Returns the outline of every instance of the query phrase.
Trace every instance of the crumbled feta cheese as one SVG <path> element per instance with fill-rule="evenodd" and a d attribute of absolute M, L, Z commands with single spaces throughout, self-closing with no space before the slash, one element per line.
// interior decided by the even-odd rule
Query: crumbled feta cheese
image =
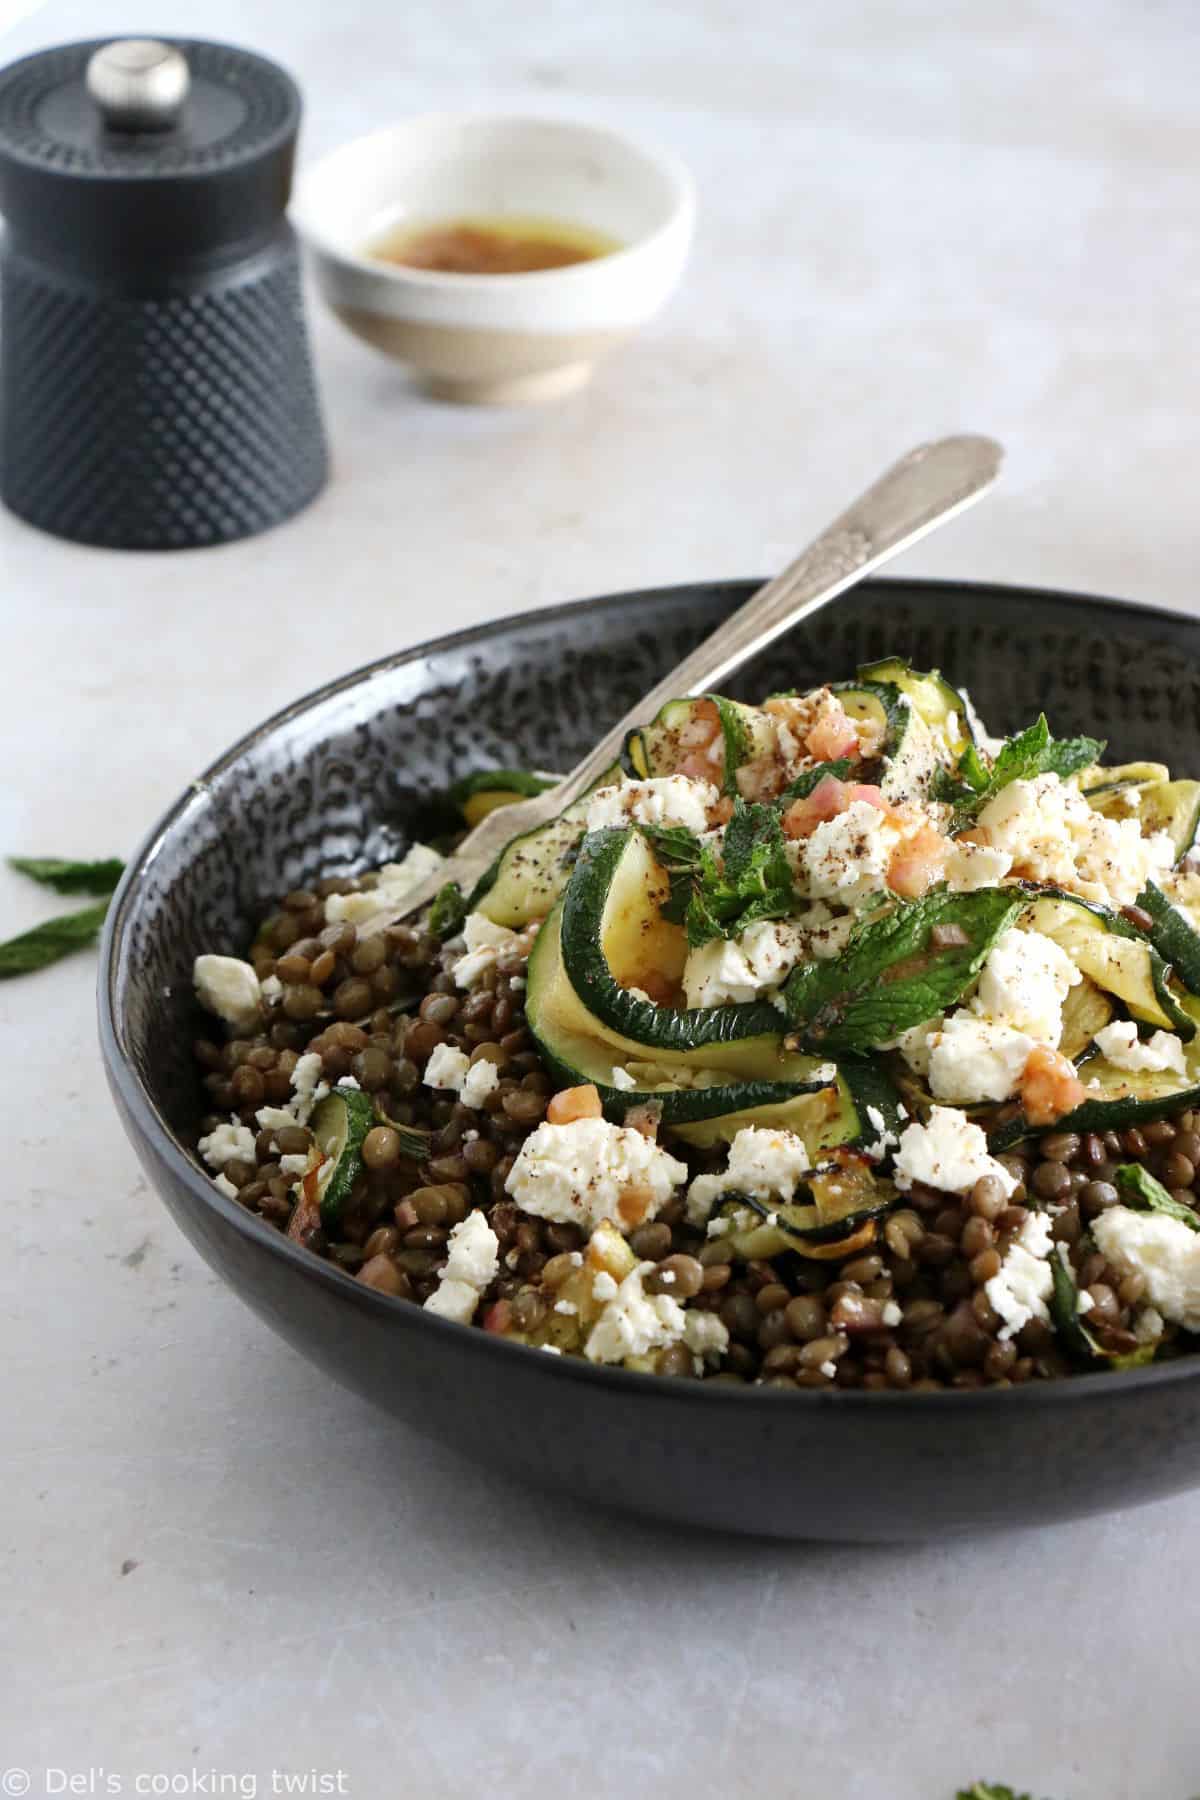
<path fill-rule="evenodd" d="M 655 1217 L 677 1187 L 687 1180 L 688 1168 L 639 1131 L 613 1125 L 602 1118 L 582 1118 L 565 1125 L 542 1123 L 523 1143 L 506 1182 L 506 1192 L 526 1212 L 551 1221 L 576 1223 L 591 1230 L 606 1218 L 626 1232 Z M 623 1202 L 630 1217 L 623 1217 Z"/>
<path fill-rule="evenodd" d="M 301 1177 L 306 1173 L 309 1165 L 309 1159 L 306 1153 L 284 1154 L 280 1159 L 280 1172 L 285 1177 Z"/>
<path fill-rule="evenodd" d="M 819 1365 L 821 1373 L 830 1379 L 835 1378 L 837 1373 L 837 1367 L 835 1362 L 828 1359 Z"/>
<path fill-rule="evenodd" d="M 652 1262 L 639 1262 L 622 1280 L 615 1295 L 608 1300 L 587 1338 L 583 1351 L 588 1360 L 601 1363 L 621 1363 L 628 1357 L 645 1355 L 652 1350 L 665 1347 L 681 1339 L 686 1328 L 686 1316 L 682 1307 L 669 1295 L 645 1293 L 643 1277 L 656 1267 Z"/>
<path fill-rule="evenodd" d="M 494 966 L 501 954 L 515 947 L 519 940 L 519 934 L 506 927 L 498 925 L 479 912 L 473 912 L 465 919 L 463 932 L 467 952 L 454 963 L 452 973 L 456 985 L 461 988 L 470 988 L 484 972 Z"/>
<path fill-rule="evenodd" d="M 212 1178 L 214 1186 L 226 1197 L 230 1199 L 237 1199 L 239 1191 L 227 1176 L 222 1172 L 217 1174 Z"/>
<path fill-rule="evenodd" d="M 234 1120 L 217 1126 L 212 1132 L 198 1141 L 199 1154 L 213 1169 L 223 1169 L 228 1162 L 239 1160 L 254 1164 L 256 1160 L 255 1149 L 255 1134 L 247 1127 Z"/>
<path fill-rule="evenodd" d="M 1165 1324 L 1162 1314 L 1155 1307 L 1149 1306 L 1141 1310 L 1134 1321 L 1132 1329 L 1135 1337 L 1140 1344 L 1153 1343 L 1163 1336 Z"/>
<path fill-rule="evenodd" d="M 618 1290 L 618 1284 L 614 1277 L 607 1271 L 602 1269 L 596 1272 L 592 1279 L 592 1294 L 595 1299 L 605 1301 L 614 1297 Z"/>
<path fill-rule="evenodd" d="M 1146 1299 L 1164 1318 L 1194 1332 L 1200 1331 L 1200 1235 L 1182 1221 L 1161 1213 L 1136 1211 L 1120 1205 L 1107 1209 L 1092 1221 L 1092 1231 L 1100 1252 L 1123 1274 L 1140 1274 L 1146 1279 Z"/>
<path fill-rule="evenodd" d="M 1030 1212 L 1026 1217 L 1016 1238 L 1007 1251 L 1000 1272 L 985 1283 L 985 1295 L 1003 1322 L 998 1334 L 1001 1340 L 1012 1338 L 1034 1318 L 1047 1322 L 1049 1315 L 1047 1303 L 1053 1290 L 1053 1274 L 1048 1260 L 1053 1246 L 1049 1219 L 1043 1214 Z"/>
<path fill-rule="evenodd" d="M 881 810 L 864 800 L 853 801 L 843 812 L 818 824 L 805 842 L 802 865 L 809 891 L 815 897 L 835 900 L 850 906 L 858 905 L 887 887 L 887 871 L 900 836 Z"/>
<path fill-rule="evenodd" d="M 1013 875 L 1066 888 L 1085 898 L 1117 908 L 1134 903 L 1148 880 L 1160 878 L 1175 862 L 1174 848 L 1166 832 L 1143 836 L 1137 818 L 1111 818 L 1094 810 L 1078 789 L 1052 773 L 1009 783 L 982 809 L 976 825 L 990 846 L 1006 851 L 1012 858 Z"/>
<path fill-rule="evenodd" d="M 1095 1034 L 1095 1041 L 1105 1059 L 1115 1067 L 1127 1072 L 1159 1072 L 1171 1070 L 1181 1074 L 1186 1073 L 1183 1044 L 1177 1036 L 1162 1030 L 1156 1031 L 1145 1043 L 1139 1040 L 1136 1025 L 1131 1021 L 1113 1021 Z"/>
<path fill-rule="evenodd" d="M 328 1093 L 328 1085 L 323 1079 L 323 1064 L 321 1056 L 313 1051 L 299 1057 L 293 1071 L 291 1081 L 294 1097 L 291 1106 L 296 1122 L 304 1125 L 318 1101 Z"/>
<path fill-rule="evenodd" d="M 727 1167 L 724 1173 L 700 1175 L 693 1180 L 688 1195 L 688 1218 L 695 1225 L 704 1223 L 717 1199 L 724 1193 L 734 1191 L 756 1199 L 790 1201 L 800 1178 L 812 1165 L 803 1138 L 786 1130 L 754 1127 L 745 1127 L 736 1134 L 729 1149 Z"/>
<path fill-rule="evenodd" d="M 272 974 L 264 979 L 261 984 L 261 994 L 264 1001 L 271 1005 L 276 1005 L 282 1000 L 283 992 L 283 985 L 278 976 Z"/>
<path fill-rule="evenodd" d="M 554 1311 L 559 1314 L 570 1316 L 575 1316 L 578 1312 L 578 1308 L 575 1303 L 564 1299 L 556 1301 Z"/>
<path fill-rule="evenodd" d="M 472 1284 L 456 1279 L 443 1279 L 438 1286 L 424 1301 L 423 1308 L 433 1314 L 465 1325 L 471 1323 L 479 1302 L 479 1292 Z"/>
<path fill-rule="evenodd" d="M 915 1181 L 951 1193 L 967 1193 L 981 1177 L 989 1174 L 999 1180 L 1006 1195 L 1012 1194 L 1017 1182 L 988 1152 L 986 1134 L 959 1110 L 933 1106 L 927 1125 L 914 1122 L 905 1128 L 895 1157 L 894 1177 L 897 1188 L 906 1191 Z"/>
<path fill-rule="evenodd" d="M 361 1091 L 361 1087 L 356 1078 L 351 1075 L 345 1075 L 338 1079 L 336 1086 L 340 1089 L 348 1089 L 357 1091 Z"/>
<path fill-rule="evenodd" d="M 1011 868 L 1012 858 L 1008 851 L 963 840 L 955 840 L 944 865 L 944 874 L 949 892 L 969 892 L 999 884 Z"/>
<path fill-rule="evenodd" d="M 884 1303 L 882 1310 L 882 1324 L 888 1328 L 894 1328 L 900 1325 L 903 1316 L 901 1307 L 893 1300 L 889 1300 Z"/>
<path fill-rule="evenodd" d="M 261 1129 L 275 1130 L 294 1125 L 296 1121 L 296 1116 L 292 1109 L 270 1105 L 265 1105 L 256 1112 L 256 1121 Z"/>
<path fill-rule="evenodd" d="M 696 834 L 704 834 L 708 825 L 708 815 L 721 796 L 713 783 L 693 780 L 681 774 L 623 783 L 598 789 L 590 798 L 585 826 L 589 832 L 607 827 L 626 826 L 631 820 L 650 826 L 681 826 Z"/>
<path fill-rule="evenodd" d="M 727 1328 L 715 1313 L 689 1310 L 686 1314 L 683 1332 L 683 1342 L 696 1358 L 715 1362 L 728 1349 L 729 1333 Z"/>
<path fill-rule="evenodd" d="M 472 1108 L 480 1108 L 489 1094 L 497 1087 L 499 1080 L 499 1071 L 494 1063 L 484 1058 L 471 1064 L 461 1087 L 460 1096 L 463 1104 Z"/>
<path fill-rule="evenodd" d="M 466 1281 L 481 1290 L 493 1280 L 498 1270 L 498 1238 L 481 1209 L 472 1211 L 452 1229 L 448 1241 L 444 1278 Z"/>
<path fill-rule="evenodd" d="M 441 867 L 445 859 L 431 847 L 419 843 L 413 845 L 400 863 L 387 864 L 380 868 L 376 886 L 361 892 L 328 896 L 325 902 L 325 913 L 328 924 L 348 922 L 359 926 L 384 914 L 400 912 L 407 895 Z"/>
<path fill-rule="evenodd" d="M 765 991 L 777 988 L 804 954 L 804 937 L 793 923 L 777 920 L 758 920 L 735 939 L 715 938 L 689 952 L 683 975 L 684 994 L 688 1008 L 713 1006 L 751 1001 Z"/>
<path fill-rule="evenodd" d="M 1076 1314 L 1082 1317 L 1094 1309 L 1095 1303 L 1091 1294 L 1085 1289 L 1077 1291 L 1076 1300 Z"/>
<path fill-rule="evenodd" d="M 441 1090 L 459 1091 L 470 1066 L 470 1059 L 465 1053 L 446 1043 L 441 1043 L 435 1046 L 427 1061 L 423 1079 L 425 1085 Z"/>
<path fill-rule="evenodd" d="M 908 1029 L 890 1044 L 882 1045 L 884 1049 L 898 1048 L 908 1065 L 919 1075 L 928 1077 L 932 1051 L 944 1021 L 938 1016 Z"/>
<path fill-rule="evenodd" d="M 619 1066 L 614 1066 L 611 1072 L 610 1082 L 613 1087 L 620 1091 L 635 1091 L 638 1084 L 634 1077 L 625 1069 Z"/>
<path fill-rule="evenodd" d="M 452 1229 L 448 1242 L 447 1262 L 440 1273 L 438 1288 L 424 1301 L 424 1310 L 466 1325 L 472 1321 L 482 1292 L 495 1277 L 499 1266 L 499 1241 L 482 1211 L 474 1210 Z"/>
<path fill-rule="evenodd" d="M 1057 1048 L 1062 1032 L 1062 1007 L 1070 989 L 1082 979 L 1069 955 L 1052 939 L 1036 931 L 1011 928 L 1002 933 L 988 952 L 970 1010 L 984 1017 L 1016 1028 L 1038 1042 Z"/>
<path fill-rule="evenodd" d="M 193 967 L 193 980 L 198 1000 L 205 1009 L 215 1014 L 237 1031 L 252 1031 L 261 1020 L 261 989 L 257 974 L 250 964 L 240 959 L 223 955 L 206 954 L 196 957 Z"/>
<path fill-rule="evenodd" d="M 931 1092 L 937 1099 L 958 1103 L 1007 1099 L 1015 1090 L 1035 1040 L 1009 1025 L 977 1017 L 968 1011 L 959 1011 L 943 1020 L 939 1029 L 930 1035 L 928 1073 Z"/>

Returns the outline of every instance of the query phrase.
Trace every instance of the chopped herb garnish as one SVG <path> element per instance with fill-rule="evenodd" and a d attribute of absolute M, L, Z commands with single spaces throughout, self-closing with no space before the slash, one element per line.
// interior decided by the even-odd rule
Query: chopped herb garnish
<path fill-rule="evenodd" d="M 735 937 L 756 921 L 784 917 L 796 909 L 796 893 L 778 811 L 760 803 L 748 804 L 738 797 L 724 836 L 721 862 L 707 845 L 700 844 L 700 866 L 686 914 L 689 945 L 696 948 L 716 937 Z"/>
<path fill-rule="evenodd" d="M 952 829 L 960 830 L 1006 786 L 1018 779 L 1028 780 L 1045 773 L 1054 773 L 1064 778 L 1098 761 L 1106 748 L 1103 741 L 1084 736 L 1068 739 L 1055 739 L 1051 734 L 1045 716 L 1040 714 L 1036 723 L 1003 744 L 983 785 L 978 785 L 978 778 L 983 769 L 982 761 L 971 746 L 959 761 L 958 776 L 971 793 L 957 800 Z"/>
<path fill-rule="evenodd" d="M 1120 1165 L 1115 1172 L 1114 1181 L 1124 1203 L 1136 1210 L 1147 1210 L 1160 1213 L 1182 1222 L 1194 1231 L 1200 1231 L 1200 1217 L 1186 1204 L 1175 1199 L 1164 1185 L 1140 1164 Z"/>
<path fill-rule="evenodd" d="M 428 929 L 441 940 L 448 939 L 460 931 L 467 915 L 468 907 L 458 882 L 447 882 L 439 891 L 431 906 L 428 918 Z"/>
<path fill-rule="evenodd" d="M 991 946 L 1022 910 L 1023 897 L 1002 889 L 982 889 L 966 894 L 935 893 L 917 901 L 897 905 L 892 911 L 857 928 L 839 958 L 801 964 L 788 980 L 782 995 L 800 1047 L 861 1053 L 890 1042 L 906 1030 L 944 1012 L 959 1000 L 974 978 Z M 945 942 L 948 927 L 959 927 L 951 936 L 962 941 Z"/>

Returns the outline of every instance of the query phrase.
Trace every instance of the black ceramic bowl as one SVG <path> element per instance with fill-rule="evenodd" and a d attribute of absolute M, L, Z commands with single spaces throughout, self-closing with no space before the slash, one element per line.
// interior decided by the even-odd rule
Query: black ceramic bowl
<path fill-rule="evenodd" d="M 1086 1376 L 1010 1390 L 906 1395 L 740 1390 L 628 1373 L 555 1358 L 437 1318 L 369 1289 L 299 1249 L 219 1193 L 181 1144 L 200 1104 L 192 1062 L 191 960 L 201 949 L 243 953 L 265 902 L 327 870 L 372 866 L 403 851 L 422 795 L 477 765 L 565 766 L 752 588 L 736 582 L 627 594 L 521 616 L 447 638 L 343 678 L 273 718 L 229 752 L 167 814 L 132 861 L 110 912 L 100 971 L 101 1045 L 117 1105 L 144 1167 L 187 1237 L 242 1297 L 307 1358 L 411 1424 L 492 1465 L 595 1501 L 694 1524 L 788 1537 L 885 1541 L 1054 1519 L 1160 1498 L 1200 1480 L 1200 1357 L 1131 1374 Z M 747 695 L 824 679 L 893 650 L 966 684 L 992 730 L 1016 728 L 1044 709 L 1059 733 L 1090 729 L 1108 737 L 1118 759 L 1163 758 L 1182 771 L 1200 770 L 1200 626 L 1181 617 L 1092 598 L 964 584 L 867 581 L 727 685 Z"/>

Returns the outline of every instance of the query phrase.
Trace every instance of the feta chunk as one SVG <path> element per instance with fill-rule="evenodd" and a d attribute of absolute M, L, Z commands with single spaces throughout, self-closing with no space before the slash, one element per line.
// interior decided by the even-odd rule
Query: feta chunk
<path fill-rule="evenodd" d="M 248 1128 L 235 1120 L 218 1126 L 210 1133 L 199 1140 L 198 1149 L 200 1155 L 213 1169 L 222 1170 L 230 1161 L 239 1160 L 252 1164 L 256 1163 L 255 1134 Z"/>
<path fill-rule="evenodd" d="M 624 827 L 632 821 L 652 826 L 681 826 L 698 835 L 707 831 L 709 812 L 720 799 L 719 789 L 710 782 L 693 780 L 681 774 L 623 783 L 598 789 L 590 798 L 585 827 L 589 832 L 608 827 Z"/>
<path fill-rule="evenodd" d="M 424 1084 L 438 1090 L 460 1091 L 470 1066 L 470 1059 L 465 1053 L 446 1043 L 442 1043 L 435 1046 L 427 1061 L 423 1078 Z"/>
<path fill-rule="evenodd" d="M 584 1347 L 584 1356 L 593 1362 L 613 1364 L 663 1348 L 683 1338 L 687 1322 L 683 1308 L 669 1295 L 647 1295 L 643 1284 L 644 1276 L 656 1267 L 652 1262 L 640 1262 L 621 1281 L 614 1296 L 608 1300 L 589 1334 Z"/>
<path fill-rule="evenodd" d="M 1011 855 L 1013 875 L 1066 888 L 1085 898 L 1116 908 L 1134 903 L 1148 880 L 1160 878 L 1175 863 L 1173 844 L 1165 832 L 1143 836 L 1137 818 L 1112 819 L 1094 810 L 1078 789 L 1054 774 L 1043 774 L 1028 780 L 1013 780 L 980 811 L 977 826 L 988 844 Z"/>
<path fill-rule="evenodd" d="M 1136 1025 L 1131 1021 L 1113 1021 L 1095 1034 L 1095 1042 L 1108 1062 L 1126 1072 L 1160 1072 L 1169 1070 L 1182 1074 L 1186 1073 L 1183 1043 L 1177 1036 L 1162 1030 L 1156 1031 L 1145 1043 L 1139 1040 Z"/>
<path fill-rule="evenodd" d="M 811 896 L 836 900 L 848 906 L 859 905 L 887 887 L 887 874 L 892 855 L 899 841 L 899 833 L 887 821 L 883 812 L 867 801 L 856 800 L 842 812 L 818 824 L 804 844 L 801 866 Z"/>
<path fill-rule="evenodd" d="M 983 1176 L 994 1176 L 1002 1185 L 1006 1197 L 1013 1192 L 1017 1181 L 988 1152 L 986 1133 L 957 1109 L 933 1106 L 927 1124 L 911 1123 L 902 1133 L 894 1164 L 894 1177 L 897 1188 L 906 1192 L 916 1181 L 949 1193 L 964 1194 Z"/>
<path fill-rule="evenodd" d="M 497 1087 L 499 1080 L 499 1071 L 494 1063 L 484 1058 L 471 1064 L 460 1089 L 460 1097 L 464 1106 L 479 1109 L 489 1094 Z"/>
<path fill-rule="evenodd" d="M 701 1364 L 704 1360 L 715 1363 L 728 1348 L 729 1340 L 728 1329 L 715 1313 L 686 1310 L 683 1331 L 683 1342 Z"/>
<path fill-rule="evenodd" d="M 227 1198 L 236 1200 L 239 1191 L 224 1173 L 218 1173 L 212 1178 L 214 1186 Z"/>
<path fill-rule="evenodd" d="M 579 1224 L 590 1231 L 607 1218 L 626 1233 L 654 1217 L 688 1176 L 687 1167 L 639 1131 L 610 1124 L 602 1118 L 582 1118 L 567 1124 L 542 1123 L 523 1143 L 505 1184 L 507 1193 L 525 1211 L 542 1219 Z"/>
<path fill-rule="evenodd" d="M 955 839 L 944 866 L 944 874 L 949 892 L 968 892 L 998 884 L 1011 869 L 1012 857 L 1007 850 Z"/>
<path fill-rule="evenodd" d="M 448 1242 L 448 1255 L 442 1279 L 467 1281 L 481 1291 L 496 1277 L 499 1265 L 499 1244 L 497 1236 L 481 1210 L 473 1210 L 451 1230 Z"/>
<path fill-rule="evenodd" d="M 496 1276 L 499 1266 L 499 1241 L 482 1211 L 474 1210 L 452 1229 L 448 1242 L 448 1258 L 439 1276 L 439 1285 L 424 1303 L 424 1309 L 463 1324 L 471 1323 L 482 1292 Z"/>
<path fill-rule="evenodd" d="M 261 984 L 261 993 L 263 1001 L 272 1006 L 278 1004 L 283 998 L 283 984 L 279 977 L 273 974 L 264 979 Z"/>
<path fill-rule="evenodd" d="M 804 953 L 804 937 L 793 923 L 776 920 L 756 921 L 735 939 L 716 938 L 689 952 L 683 974 L 683 986 L 687 1007 L 704 1007 L 749 1001 L 769 990 L 778 988 Z"/>
<path fill-rule="evenodd" d="M 611 1069 L 610 1085 L 619 1091 L 635 1091 L 638 1085 L 636 1080 L 625 1068 L 616 1065 Z"/>
<path fill-rule="evenodd" d="M 261 1020 L 262 993 L 257 974 L 250 964 L 238 958 L 213 954 L 204 954 L 196 957 L 193 968 L 193 980 L 198 1000 L 205 1009 L 215 1014 L 236 1031 L 252 1032 Z"/>
<path fill-rule="evenodd" d="M 473 912 L 465 919 L 463 932 L 467 952 L 454 963 L 452 973 L 456 986 L 466 989 L 474 985 L 483 973 L 495 965 L 501 954 L 517 948 L 521 941 L 520 935 L 506 927 L 498 925 L 479 912 Z"/>
<path fill-rule="evenodd" d="M 323 1079 L 323 1064 L 321 1056 L 313 1051 L 299 1057 L 292 1074 L 291 1081 L 294 1097 L 290 1104 L 296 1122 L 304 1125 L 317 1103 L 329 1092 L 328 1085 Z"/>
<path fill-rule="evenodd" d="M 1057 1049 L 1062 1033 L 1062 1007 L 1070 989 L 1082 979 L 1069 955 L 1055 941 L 1036 931 L 1009 928 L 996 940 L 985 959 L 971 1010 L 984 1017 L 1016 1028 L 1038 1042 Z"/>
<path fill-rule="evenodd" d="M 1051 1226 L 1046 1215 L 1032 1212 L 1026 1215 L 1016 1238 L 1007 1251 L 1000 1272 L 985 1283 L 985 1295 L 1003 1322 L 997 1336 L 1002 1340 L 1010 1339 L 1034 1319 L 1049 1321 L 1048 1302 L 1053 1290 L 1053 1275 L 1049 1260 L 1052 1249 Z"/>
<path fill-rule="evenodd" d="M 375 888 L 355 893 L 328 896 L 325 902 L 325 913 L 328 924 L 348 922 L 359 926 L 384 914 L 401 912 L 407 895 L 442 866 L 445 859 L 431 847 L 418 843 L 411 847 L 401 862 L 383 865 L 378 872 L 378 880 Z"/>
<path fill-rule="evenodd" d="M 688 1218 L 696 1226 L 704 1223 L 722 1193 L 734 1191 L 756 1199 L 790 1201 L 800 1178 L 811 1166 L 805 1142 L 798 1135 L 781 1129 L 745 1127 L 736 1134 L 729 1149 L 726 1172 L 698 1176 L 692 1181 L 688 1196 Z"/>
<path fill-rule="evenodd" d="M 1182 1221 L 1161 1213 L 1136 1211 L 1120 1205 L 1107 1209 L 1092 1221 L 1092 1233 L 1103 1256 L 1124 1274 L 1141 1274 L 1146 1280 L 1146 1300 L 1164 1319 L 1200 1333 L 1200 1235 Z"/>
<path fill-rule="evenodd" d="M 1006 1099 L 1014 1093 L 1035 1040 L 1012 1026 L 977 1017 L 968 1011 L 960 1011 L 944 1019 L 939 1029 L 929 1036 L 928 1078 L 932 1095 L 937 1099 L 957 1103 Z"/>

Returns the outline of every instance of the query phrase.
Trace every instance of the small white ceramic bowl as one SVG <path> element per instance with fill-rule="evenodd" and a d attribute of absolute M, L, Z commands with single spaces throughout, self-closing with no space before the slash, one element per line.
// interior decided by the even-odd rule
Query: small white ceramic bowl
<path fill-rule="evenodd" d="M 485 403 L 515 403 L 552 398 L 583 385 L 596 359 L 658 312 L 679 279 L 690 242 L 695 209 L 691 179 L 678 160 L 607 129 L 560 119 L 429 114 L 348 143 L 309 169 L 299 180 L 292 217 L 307 247 L 321 292 L 337 316 L 367 343 L 412 366 L 427 387 L 448 398 Z M 365 248 L 406 223 L 505 215 L 558 219 L 614 238 L 624 247 L 605 256 L 555 269 L 508 275 L 460 275 L 399 266 L 369 257 Z"/>

